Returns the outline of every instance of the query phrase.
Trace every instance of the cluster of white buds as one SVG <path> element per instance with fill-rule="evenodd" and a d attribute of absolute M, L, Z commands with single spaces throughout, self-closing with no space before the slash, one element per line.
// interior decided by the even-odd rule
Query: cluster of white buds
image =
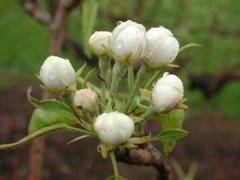
<path fill-rule="evenodd" d="M 144 59 L 150 67 L 158 67 L 164 64 L 171 63 L 176 57 L 179 51 L 179 44 L 177 40 L 173 35 L 171 31 L 161 26 L 157 28 L 152 28 L 146 32 L 145 26 L 129 20 L 125 22 L 119 22 L 117 27 L 112 32 L 96 32 L 91 36 L 89 40 L 89 44 L 93 52 L 99 55 L 107 50 L 112 57 L 116 60 L 121 61 L 126 61 L 131 64 L 139 61 Z"/>
<path fill-rule="evenodd" d="M 179 51 L 179 44 L 177 39 L 175 38 L 170 30 L 163 27 L 163 26 L 152 28 L 147 31 L 145 27 L 141 24 L 129 20 L 125 22 L 118 22 L 118 25 L 114 28 L 112 32 L 99 31 L 94 33 L 89 40 L 89 45 L 91 49 L 95 54 L 100 55 L 107 54 L 113 58 L 117 62 L 126 62 L 130 65 L 140 61 L 145 62 L 147 69 L 143 70 L 143 73 L 139 75 L 140 78 L 146 74 L 150 78 L 155 71 L 154 69 L 158 69 L 173 62 Z M 165 73 L 163 77 L 159 79 L 152 91 L 152 106 L 155 112 L 170 112 L 183 97 L 183 85 L 180 79 L 176 76 Z M 127 117 L 126 115 L 118 113 L 101 114 L 96 120 L 94 128 L 102 141 L 113 146 L 120 144 L 127 140 L 132 133 L 128 133 L 125 137 L 124 133 L 127 128 L 127 124 L 121 124 L 119 119 L 124 119 L 123 115 Z M 120 66 L 115 69 L 113 76 L 119 81 L 119 76 L 123 76 L 127 72 L 123 69 L 127 66 Z M 131 96 L 126 106 L 131 109 Z M 118 82 L 112 81 L 112 85 L 118 85 Z M 114 91 L 113 89 L 113 93 L 111 97 L 114 97 Z M 140 88 L 136 86 L 135 90 Z M 148 72 L 152 70 L 152 74 Z M 121 130 L 122 127 L 125 130 Z"/>
<path fill-rule="evenodd" d="M 134 124 L 132 119 L 126 115 L 122 113 L 116 112 L 112 112 L 108 113 L 104 113 L 98 116 L 95 121 L 94 126 L 94 130 L 98 135 L 102 142 L 106 144 L 114 147 L 121 144 L 125 142 L 130 138 L 133 133 L 134 129 Z M 66 90 L 67 87 L 76 83 L 76 75 L 74 70 L 72 66 L 69 61 L 56 56 L 49 56 L 45 61 L 40 70 L 40 77 L 45 86 L 52 91 L 62 92 Z M 99 105 L 99 100 L 98 96 L 95 92 L 90 89 L 81 89 L 75 92 L 73 99 L 73 103 L 75 107 L 87 112 L 91 112 Z M 102 32 L 99 34 L 105 34 L 106 39 L 100 39 L 96 36 L 98 40 L 95 44 L 98 49 L 98 54 L 104 53 L 104 48 L 101 46 L 99 46 L 99 41 L 103 42 L 107 42 L 107 40 L 109 33 Z M 98 34 L 96 32 L 94 36 Z"/>
<path fill-rule="evenodd" d="M 140 61 L 144 61 L 147 63 L 144 63 L 149 70 L 155 72 L 152 68 L 159 68 L 172 62 L 176 57 L 179 51 L 179 44 L 177 40 L 169 30 L 161 26 L 157 28 L 152 28 L 147 31 L 143 25 L 129 20 L 125 22 L 119 22 L 112 32 L 104 31 L 96 31 L 89 39 L 89 45 L 91 50 L 101 58 L 109 55 L 115 59 L 120 65 L 123 61 L 128 63 L 124 63 L 130 65 Z M 40 77 L 42 81 L 48 89 L 57 92 L 65 92 L 68 90 L 75 93 L 72 97 L 72 103 L 76 111 L 81 111 L 88 112 L 93 115 L 93 120 L 89 121 L 92 123 L 93 130 L 98 136 L 103 144 L 112 146 L 113 147 L 123 144 L 130 138 L 134 130 L 134 123 L 125 110 L 123 110 L 124 113 L 117 112 L 101 111 L 102 114 L 97 113 L 99 109 L 98 106 L 103 105 L 100 110 L 104 109 L 106 104 L 104 104 L 106 99 L 105 92 L 105 84 L 103 84 L 103 90 L 100 96 L 102 101 L 92 89 L 86 88 L 77 90 L 77 80 L 75 71 L 69 61 L 55 56 L 50 56 L 45 61 L 40 70 Z M 182 82 L 177 76 L 164 73 L 163 77 L 158 80 L 152 91 L 152 106 L 156 113 L 172 111 L 178 102 L 182 100 L 184 91 Z M 115 78 L 119 80 L 118 76 L 122 76 L 126 71 L 120 68 L 126 68 L 126 66 L 119 66 L 118 68 L 122 70 Z M 106 63 L 102 65 L 101 71 L 108 71 L 102 66 L 110 63 Z M 114 100 L 114 93 L 109 96 Z M 106 72 L 100 72 L 104 74 L 106 79 L 106 73 Z M 127 105 L 131 108 L 131 102 Z M 69 86 L 73 87 L 73 84 L 75 88 L 68 88 Z M 109 92 L 115 92 L 115 89 Z M 113 81 L 110 85 L 114 85 Z"/>

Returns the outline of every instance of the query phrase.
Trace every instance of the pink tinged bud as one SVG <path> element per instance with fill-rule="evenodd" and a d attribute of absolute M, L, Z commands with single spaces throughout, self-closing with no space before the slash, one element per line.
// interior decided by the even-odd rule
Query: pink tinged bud
<path fill-rule="evenodd" d="M 177 40 L 173 35 L 170 30 L 167 29 L 162 26 L 158 27 L 160 28 L 151 28 L 146 34 L 146 47 L 145 54 L 150 56 L 147 57 L 147 61 L 150 66 L 157 67 L 163 64 L 167 63 L 171 63 L 176 57 L 179 51 L 179 44 Z"/>
<path fill-rule="evenodd" d="M 125 142 L 130 138 L 134 131 L 134 124 L 132 119 L 126 115 L 122 113 L 116 112 L 109 112 L 111 113 L 106 113 L 102 114 L 96 118 L 94 128 L 100 139 L 105 143 L 112 146 L 117 146 Z"/>
<path fill-rule="evenodd" d="M 154 88 L 153 87 L 152 96 L 153 106 L 160 112 L 165 111 L 169 111 L 173 109 L 174 107 L 183 97 L 184 90 L 182 81 L 176 76 L 165 72 L 162 78 L 159 79 L 156 84 Z"/>
<path fill-rule="evenodd" d="M 80 107 L 86 110 L 90 110 L 94 109 L 97 105 L 99 101 L 99 99 L 96 93 L 93 91 L 89 89 L 82 89 L 78 91 L 77 91 L 74 97 L 73 102 L 75 106 Z"/>
<path fill-rule="evenodd" d="M 125 22 L 119 22 L 119 25 L 113 30 L 112 35 L 110 39 L 110 44 L 113 55 L 117 60 L 123 61 L 127 61 L 131 63 L 133 63 L 139 60 L 143 57 L 146 44 L 145 34 L 146 32 L 145 28 L 142 24 L 138 24 L 129 20 Z"/>
<path fill-rule="evenodd" d="M 59 57 L 55 56 L 49 56 L 44 62 L 40 70 L 40 77 L 41 77 L 44 84 L 50 89 L 58 91 L 64 90 L 66 87 L 75 83 L 76 83 L 76 75 L 74 70 L 72 66 L 69 61 Z"/>
<path fill-rule="evenodd" d="M 112 33 L 107 31 L 96 31 L 95 33 L 91 35 L 89 39 L 89 43 L 90 47 L 94 53 L 100 55 L 107 52 L 106 51 L 104 48 L 104 47 L 108 49 L 110 49 L 110 38 Z"/>

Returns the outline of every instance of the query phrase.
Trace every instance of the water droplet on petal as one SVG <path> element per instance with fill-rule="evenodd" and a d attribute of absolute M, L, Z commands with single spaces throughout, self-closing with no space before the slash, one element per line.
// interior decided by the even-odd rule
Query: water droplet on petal
<path fill-rule="evenodd" d="M 141 37 L 142 35 L 143 34 L 139 31 L 137 31 L 136 34 L 136 36 Z"/>
<path fill-rule="evenodd" d="M 116 44 L 117 48 L 120 48 L 118 49 L 122 48 L 123 44 L 122 40 L 118 40 Z"/>
<path fill-rule="evenodd" d="M 152 86 L 153 84 L 153 87 L 155 87 L 157 82 L 155 82 L 157 81 L 153 82 Z"/>
<path fill-rule="evenodd" d="M 148 35 L 147 37 L 148 39 L 152 39 L 153 38 L 152 35 Z"/>
<path fill-rule="evenodd" d="M 118 21 L 117 24 L 118 25 L 122 24 L 122 21 Z"/>

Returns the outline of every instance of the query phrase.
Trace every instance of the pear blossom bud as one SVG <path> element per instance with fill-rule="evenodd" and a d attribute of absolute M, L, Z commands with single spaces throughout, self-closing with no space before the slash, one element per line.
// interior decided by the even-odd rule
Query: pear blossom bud
<path fill-rule="evenodd" d="M 159 112 L 167 112 L 173 109 L 174 107 L 183 97 L 184 90 L 182 81 L 176 76 L 168 73 L 169 72 L 165 72 L 163 75 L 163 77 L 158 80 L 152 92 L 152 99 L 154 108 Z"/>
<path fill-rule="evenodd" d="M 39 73 L 42 80 L 45 85 L 50 89 L 58 91 L 64 90 L 67 86 L 74 84 L 76 81 L 76 75 L 74 70 L 72 66 L 69 61 L 70 60 L 65 59 L 55 56 L 49 56 L 44 62 L 42 66 L 41 65 L 40 73 Z"/>
<path fill-rule="evenodd" d="M 107 31 L 96 31 L 95 33 L 90 36 L 89 40 L 89 44 L 92 51 L 96 54 L 100 55 L 107 52 L 106 51 L 104 48 L 105 46 L 108 49 L 110 49 L 110 37 L 112 33 Z"/>
<path fill-rule="evenodd" d="M 100 139 L 105 143 L 112 146 L 116 146 L 121 144 L 127 141 L 131 136 L 134 130 L 134 124 L 132 119 L 126 115 L 122 113 L 116 112 L 112 112 L 108 113 L 105 113 L 100 115 L 96 118 L 94 128 Z"/>
<path fill-rule="evenodd" d="M 149 54 L 149 55 L 146 60 L 150 66 L 155 67 L 161 66 L 162 64 L 171 63 L 176 57 L 179 51 L 179 44 L 177 40 L 173 35 L 170 30 L 167 29 L 162 26 L 158 27 L 160 28 L 152 28 L 146 32 L 146 45 L 145 54 Z"/>
<path fill-rule="evenodd" d="M 80 107 L 86 110 L 90 110 L 94 109 L 97 105 L 99 101 L 99 99 L 96 93 L 93 91 L 89 89 L 82 89 L 78 91 L 77 91 L 74 97 L 73 102 L 75 106 Z"/>
<path fill-rule="evenodd" d="M 133 63 L 139 60 L 143 57 L 146 44 L 145 35 L 146 31 L 144 26 L 142 24 L 138 24 L 129 20 L 125 22 L 119 22 L 119 25 L 113 30 L 112 35 L 110 39 L 110 45 L 113 55 L 117 60 L 122 61 L 128 61 L 129 63 Z"/>

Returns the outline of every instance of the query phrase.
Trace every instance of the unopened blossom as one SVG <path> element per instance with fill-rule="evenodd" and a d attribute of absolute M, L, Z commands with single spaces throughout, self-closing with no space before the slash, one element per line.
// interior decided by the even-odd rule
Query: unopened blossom
<path fill-rule="evenodd" d="M 148 55 L 146 59 L 148 64 L 153 67 L 157 67 L 162 65 L 165 64 L 173 62 L 177 55 L 179 51 L 179 44 L 177 39 L 175 38 L 170 30 L 165 28 L 161 26 L 157 28 L 152 28 L 146 32 L 146 47 L 145 51 L 146 55 Z"/>
<path fill-rule="evenodd" d="M 155 85 L 155 86 L 152 91 L 152 100 L 154 108 L 159 112 L 169 111 L 173 109 L 178 102 L 183 98 L 184 92 L 183 84 L 182 82 L 176 75 L 170 74 L 167 72 L 165 72 L 162 78 L 159 79 Z"/>
<path fill-rule="evenodd" d="M 78 91 L 77 91 L 74 97 L 73 102 L 75 106 L 83 108 L 85 110 L 89 110 L 89 111 L 94 109 L 97 105 L 99 101 L 99 99 L 96 93 L 93 91 L 89 89 L 82 89 Z"/>
<path fill-rule="evenodd" d="M 76 75 L 74 70 L 69 60 L 65 59 L 55 56 L 49 56 L 44 62 L 40 70 L 40 76 L 44 84 L 50 89 L 58 91 L 64 90 L 66 87 L 76 83 Z"/>
<path fill-rule="evenodd" d="M 133 63 L 139 60 L 144 56 L 144 52 L 146 44 L 145 34 L 146 32 L 145 27 L 141 24 L 127 20 L 129 21 L 123 22 L 119 22 L 118 26 L 113 30 L 112 35 L 110 39 L 110 45 L 114 58 L 121 61 L 128 61 L 129 63 Z"/>
<path fill-rule="evenodd" d="M 122 113 L 116 112 L 111 112 L 109 113 L 105 113 L 98 116 L 95 121 L 94 128 L 100 139 L 105 143 L 112 146 L 116 146 L 121 144 L 125 142 L 130 138 L 133 133 L 134 129 L 134 124 L 132 119 L 128 116 Z"/>
<path fill-rule="evenodd" d="M 89 41 L 89 45 L 91 49 L 95 54 L 100 55 L 101 55 L 107 52 L 107 50 L 105 49 L 110 49 L 110 38 L 112 33 L 107 31 L 96 31 L 95 33 L 90 36 Z"/>

